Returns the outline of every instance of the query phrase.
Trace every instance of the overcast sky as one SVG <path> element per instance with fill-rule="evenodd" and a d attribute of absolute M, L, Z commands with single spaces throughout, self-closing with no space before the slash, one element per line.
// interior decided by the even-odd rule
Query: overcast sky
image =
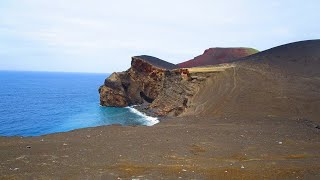
<path fill-rule="evenodd" d="M 260 50 L 264 50 L 279 45 L 300 40 L 313 39 L 320 39 L 320 15 L 319 10 L 320 0 L 270 0 L 266 1 L 256 0 L 118 0 L 111 1 L 106 0 L 0 0 L 0 70 L 62 71 L 73 72 L 109 72 L 126 70 L 130 64 L 131 56 L 145 54 L 155 56 L 173 63 L 178 63 L 192 58 L 200 54 L 209 47 L 252 47 Z"/>

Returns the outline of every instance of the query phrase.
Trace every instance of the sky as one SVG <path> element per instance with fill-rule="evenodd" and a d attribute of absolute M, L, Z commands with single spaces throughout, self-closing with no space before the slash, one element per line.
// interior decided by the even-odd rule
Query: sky
<path fill-rule="evenodd" d="M 212 47 L 251 47 L 260 50 L 265 50 L 282 44 L 309 39 L 320 39 L 320 15 L 319 10 L 320 0 L 270 0 L 266 1 L 254 0 L 112 0 L 0 0 L 0 70 L 47 71 L 72 72 L 86 72 L 107 73 L 126 70 L 130 65 L 131 57 L 137 55 L 151 55 L 175 63 L 183 62 L 203 53 L 205 49 Z"/>

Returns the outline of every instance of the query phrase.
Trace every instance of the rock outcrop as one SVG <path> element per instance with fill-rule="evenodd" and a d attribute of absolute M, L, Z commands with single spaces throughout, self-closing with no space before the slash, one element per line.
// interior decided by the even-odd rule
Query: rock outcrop
<path fill-rule="evenodd" d="M 214 65 L 224 63 L 228 63 L 236 60 L 240 58 L 248 56 L 256 53 L 260 51 L 250 48 L 211 48 L 206 50 L 205 50 L 203 54 L 196 57 L 195 58 L 179 64 L 176 64 L 181 68 L 187 68 L 203 66 Z"/>
<path fill-rule="evenodd" d="M 146 109 L 159 116 L 168 115 L 176 116 L 182 113 L 187 106 L 189 100 L 197 89 L 197 80 L 192 78 L 188 72 L 188 70 L 174 69 L 176 66 L 161 60 L 148 56 L 138 56 L 132 58 L 131 66 L 126 72 L 113 73 L 110 77 L 106 79 L 104 85 L 100 87 L 99 91 L 100 95 L 100 104 L 104 106 L 124 107 L 134 105 L 139 105 L 143 104 Z"/>

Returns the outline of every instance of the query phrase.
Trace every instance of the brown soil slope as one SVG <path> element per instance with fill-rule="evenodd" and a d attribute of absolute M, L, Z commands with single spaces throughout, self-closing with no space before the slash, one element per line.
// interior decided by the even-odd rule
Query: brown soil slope
<path fill-rule="evenodd" d="M 218 71 L 215 75 L 208 79 L 193 98 L 191 104 L 183 115 L 193 115 L 195 114 L 205 116 L 233 116 L 245 118 L 248 117 L 270 117 L 295 118 L 306 118 L 311 120 L 320 122 L 320 40 L 306 41 L 294 43 L 277 47 L 254 55 L 240 60 L 242 61 L 234 63 L 223 71 Z"/>

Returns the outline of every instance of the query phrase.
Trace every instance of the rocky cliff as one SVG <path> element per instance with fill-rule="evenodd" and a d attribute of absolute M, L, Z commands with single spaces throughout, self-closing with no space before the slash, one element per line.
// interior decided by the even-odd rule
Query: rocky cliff
<path fill-rule="evenodd" d="M 123 72 L 113 73 L 110 77 L 106 79 L 104 85 L 100 87 L 99 91 L 100 95 L 100 104 L 104 106 L 124 107 L 134 105 L 143 105 L 144 109 L 159 116 L 168 115 L 176 116 L 181 114 L 188 105 L 189 101 L 198 89 L 200 85 L 205 78 L 198 75 L 194 76 L 185 69 L 172 69 L 176 66 L 156 59 L 149 56 L 138 56 L 132 58 L 131 66 L 128 70 Z M 150 61 L 151 58 L 154 61 Z"/>
<path fill-rule="evenodd" d="M 240 58 L 248 56 L 256 53 L 260 51 L 250 48 L 210 48 L 206 50 L 205 50 L 203 54 L 196 57 L 183 63 L 177 64 L 180 68 L 187 68 L 203 66 L 214 65 L 224 63 L 228 63 L 236 60 Z"/>

